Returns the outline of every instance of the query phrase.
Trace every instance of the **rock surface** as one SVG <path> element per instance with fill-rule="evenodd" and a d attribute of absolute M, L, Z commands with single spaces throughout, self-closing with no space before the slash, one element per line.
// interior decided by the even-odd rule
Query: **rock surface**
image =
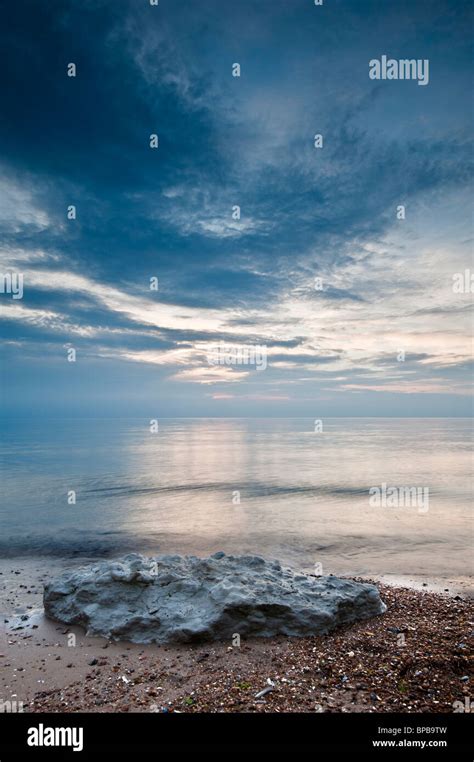
<path fill-rule="evenodd" d="M 48 617 L 62 622 L 84 626 L 89 634 L 139 643 L 195 642 L 209 640 L 230 639 L 236 632 L 241 636 L 271 636 L 279 634 L 297 636 L 325 634 L 337 626 L 383 613 L 386 609 L 375 586 L 334 577 L 316 577 L 294 572 L 278 563 L 253 556 L 229 556 L 221 552 L 206 559 L 167 555 L 149 559 L 135 553 L 118 560 L 107 561 L 65 573 L 44 586 L 44 609 Z"/>

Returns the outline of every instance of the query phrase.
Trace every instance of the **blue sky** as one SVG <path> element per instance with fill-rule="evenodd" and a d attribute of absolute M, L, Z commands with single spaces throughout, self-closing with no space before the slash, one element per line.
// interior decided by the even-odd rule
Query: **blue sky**
<path fill-rule="evenodd" d="M 48 3 L 22 0 L 6 2 L 1 27 L 0 212 L 1 272 L 23 275 L 23 299 L 0 293 L 2 344 L 2 406 L 4 414 L 192 416 L 470 415 L 472 292 L 453 292 L 453 276 L 472 267 L 471 191 L 472 165 L 472 13 L 462 0 L 326 0 L 319 8 L 310 0 L 161 0 L 156 8 L 146 0 L 58 0 Z M 429 59 L 429 84 L 369 79 L 369 60 L 382 57 Z M 266 347 L 267 369 L 209 364 L 209 354 L 220 345 Z M 159 149 L 150 149 L 149 136 L 159 134 Z M 66 76 L 70 62 L 77 64 L 76 78 Z M 323 148 L 314 148 L 314 134 L 323 135 Z M 68 206 L 76 205 L 77 219 L 67 219 Z M 240 63 L 241 77 L 232 77 L 232 64 Z M 152 277 L 159 278 L 159 291 L 149 290 Z M 76 349 L 76 362 L 67 362 L 69 348 Z M 232 218 L 235 205 L 241 206 L 241 220 Z M 405 219 L 397 219 L 398 206 L 405 205 Z"/>

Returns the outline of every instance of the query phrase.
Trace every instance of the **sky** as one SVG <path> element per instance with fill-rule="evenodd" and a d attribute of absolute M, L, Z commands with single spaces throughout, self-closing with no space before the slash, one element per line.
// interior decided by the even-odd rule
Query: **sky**
<path fill-rule="evenodd" d="M 156 7 L 147 0 L 10 0 L 1 3 L 0 44 L 0 271 L 4 285 L 0 298 L 2 415 L 40 416 L 463 416 L 472 414 L 472 189 L 472 5 L 462 0 L 326 0 L 318 7 L 313 0 L 160 0 Z M 369 61 L 382 58 L 429 60 L 429 82 L 369 78 Z M 257 347 L 265 354 L 265 367 L 235 362 Z M 21 278 L 23 295 L 9 289 L 7 276 Z M 158 135 L 158 148 L 150 146 L 150 135 Z"/>

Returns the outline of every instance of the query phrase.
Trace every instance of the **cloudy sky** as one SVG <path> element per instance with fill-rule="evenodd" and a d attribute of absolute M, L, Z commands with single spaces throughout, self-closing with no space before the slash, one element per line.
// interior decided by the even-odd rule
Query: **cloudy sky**
<path fill-rule="evenodd" d="M 453 276 L 472 267 L 471 175 L 472 153 L 470 3 L 459 0 L 325 0 L 321 8 L 308 0 L 160 0 L 156 8 L 146 0 L 11 0 L 4 3 L 0 28 L 0 188 L 1 272 L 23 275 L 23 299 L 0 293 L 2 344 L 1 362 L 4 412 L 16 414 L 240 416 L 267 415 L 466 415 L 470 413 L 472 293 L 453 291 Z M 369 60 L 382 57 L 429 59 L 429 83 L 369 79 Z M 209 364 L 209 354 L 223 342 L 225 346 L 266 346 L 268 367 Z M 151 134 L 158 134 L 158 149 L 149 147 Z M 323 135 L 323 148 L 314 147 L 315 134 Z M 69 63 L 76 63 L 76 77 L 67 76 Z M 159 278 L 159 290 L 150 290 L 150 278 Z M 240 77 L 231 76 L 234 63 L 240 63 Z M 76 206 L 76 219 L 67 219 L 70 205 Z M 69 348 L 76 349 L 76 362 L 68 362 Z"/>

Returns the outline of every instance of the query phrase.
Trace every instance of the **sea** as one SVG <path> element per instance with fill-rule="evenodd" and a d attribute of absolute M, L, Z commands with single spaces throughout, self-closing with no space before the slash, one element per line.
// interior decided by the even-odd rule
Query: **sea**
<path fill-rule="evenodd" d="M 468 577 L 472 574 L 472 507 L 473 501 L 472 420 L 459 418 L 337 418 L 317 420 L 307 418 L 251 419 L 242 418 L 84 419 L 2 419 L 0 454 L 1 467 L 0 558 L 36 557 L 70 559 L 109 558 L 136 551 L 148 555 L 183 553 L 203 556 L 219 551 L 272 558 L 306 571 L 356 576 L 405 575 Z"/>

